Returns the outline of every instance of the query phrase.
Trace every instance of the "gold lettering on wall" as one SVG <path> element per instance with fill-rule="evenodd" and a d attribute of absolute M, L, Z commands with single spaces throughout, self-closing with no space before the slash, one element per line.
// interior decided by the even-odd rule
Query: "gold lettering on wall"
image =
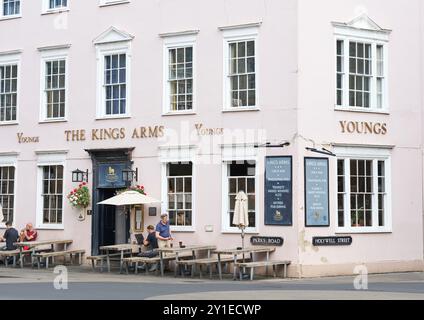
<path fill-rule="evenodd" d="M 199 136 L 223 135 L 224 133 L 224 129 L 222 128 L 205 128 L 203 124 L 196 124 L 195 127 Z"/>
<path fill-rule="evenodd" d="M 17 136 L 19 144 L 34 143 L 39 143 L 40 140 L 39 137 L 30 137 L 24 136 L 24 133 L 18 133 Z"/>
<path fill-rule="evenodd" d="M 367 135 L 368 134 L 382 135 L 386 135 L 388 131 L 386 123 L 372 122 L 345 121 L 341 121 L 339 122 L 340 124 L 342 133 L 354 134 L 354 133 Z"/>

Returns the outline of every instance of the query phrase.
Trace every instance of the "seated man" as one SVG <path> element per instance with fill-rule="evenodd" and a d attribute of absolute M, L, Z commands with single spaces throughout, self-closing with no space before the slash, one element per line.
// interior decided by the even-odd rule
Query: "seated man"
<path fill-rule="evenodd" d="M 146 251 L 140 253 L 138 256 L 143 257 L 148 257 L 150 258 L 158 256 L 159 253 L 157 252 L 158 244 L 156 236 L 155 228 L 152 224 L 147 227 L 148 232 L 148 236 L 147 237 L 143 242 L 144 245 L 146 249 Z M 157 264 L 153 264 L 149 270 L 151 272 L 156 271 L 157 267 Z"/>
<path fill-rule="evenodd" d="M 32 223 L 28 223 L 23 231 L 21 232 L 20 239 L 21 242 L 32 242 L 37 240 L 38 233 L 37 232 L 33 227 Z M 29 250 L 29 247 L 24 247 L 24 250 Z"/>
<path fill-rule="evenodd" d="M 17 249 L 18 248 L 14 245 L 18 240 L 19 236 L 18 231 L 12 227 L 12 223 L 13 222 L 9 221 L 5 224 L 7 229 L 4 234 L 2 238 L 0 235 L 0 241 L 2 242 L 6 242 L 6 246 L 0 250 L 7 251 L 12 251 Z"/>

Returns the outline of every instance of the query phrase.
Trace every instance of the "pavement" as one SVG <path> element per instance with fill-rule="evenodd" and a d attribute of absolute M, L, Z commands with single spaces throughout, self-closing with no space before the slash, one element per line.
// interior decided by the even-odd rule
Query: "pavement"
<path fill-rule="evenodd" d="M 227 300 L 231 301 L 240 300 L 424 300 L 424 273 L 405 273 L 368 275 L 368 285 L 366 290 L 356 290 L 354 285 L 355 281 L 355 276 L 333 277 L 306 279 L 286 279 L 262 278 L 252 281 L 233 281 L 230 275 L 226 277 L 222 281 L 187 277 L 183 278 L 176 278 L 170 273 L 163 278 L 153 275 L 138 274 L 122 275 L 116 269 L 109 273 L 96 273 L 85 267 L 70 267 L 66 268 L 67 275 L 61 271 L 55 274 L 53 269 L 47 270 L 8 268 L 0 267 L 0 300 L 7 300 L 110 300 Z M 55 286 L 61 288 L 59 291 Z"/>

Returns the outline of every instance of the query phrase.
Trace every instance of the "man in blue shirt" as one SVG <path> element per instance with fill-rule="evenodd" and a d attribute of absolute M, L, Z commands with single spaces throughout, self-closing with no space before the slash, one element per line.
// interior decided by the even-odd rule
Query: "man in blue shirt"
<path fill-rule="evenodd" d="M 171 241 L 173 240 L 170 229 L 170 225 L 168 219 L 168 215 L 169 214 L 165 213 L 161 215 L 161 220 L 156 226 L 156 238 L 158 242 L 158 246 L 160 249 L 163 248 L 170 248 L 171 246 Z"/>

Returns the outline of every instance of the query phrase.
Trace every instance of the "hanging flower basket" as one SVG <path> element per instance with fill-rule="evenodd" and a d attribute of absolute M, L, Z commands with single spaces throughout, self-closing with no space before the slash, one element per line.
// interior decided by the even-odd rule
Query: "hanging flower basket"
<path fill-rule="evenodd" d="M 144 186 L 140 185 L 135 185 L 137 186 L 131 186 L 125 189 L 119 190 L 117 191 L 116 195 L 118 195 L 124 192 L 131 191 L 135 191 L 140 193 L 144 195 L 148 195 L 147 194 L 145 191 L 145 190 Z"/>
<path fill-rule="evenodd" d="M 79 187 L 73 190 L 69 193 L 67 197 L 71 205 L 76 208 L 85 209 L 90 205 L 90 192 L 88 186 L 87 188 L 87 183 L 83 182 L 85 183 L 80 184 Z"/>

